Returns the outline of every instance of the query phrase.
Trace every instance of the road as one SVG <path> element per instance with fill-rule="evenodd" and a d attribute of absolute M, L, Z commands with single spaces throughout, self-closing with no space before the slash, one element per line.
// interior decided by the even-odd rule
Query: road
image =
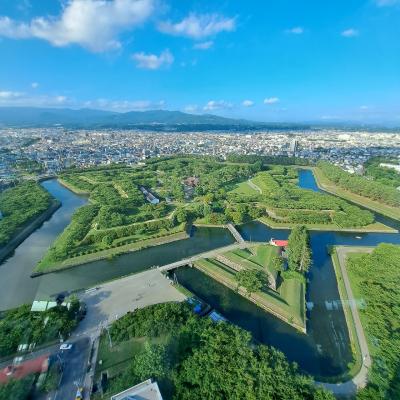
<path fill-rule="evenodd" d="M 357 339 L 359 343 L 363 362 L 360 371 L 350 380 L 346 382 L 336 384 L 320 383 L 324 387 L 339 396 L 348 396 L 355 395 L 357 390 L 365 387 L 368 380 L 368 371 L 371 366 L 372 362 L 363 328 L 361 322 L 358 311 L 357 304 L 354 298 L 347 272 L 346 265 L 347 256 L 351 253 L 357 253 L 364 252 L 369 253 L 373 251 L 373 248 L 367 247 L 355 247 L 337 246 L 336 249 L 338 257 L 339 265 L 342 275 L 349 302 L 350 308 L 354 322 L 356 331 Z"/>
<path fill-rule="evenodd" d="M 87 336 L 73 341 L 73 345 L 72 349 L 61 352 L 60 357 L 64 366 L 61 381 L 58 389 L 54 397 L 54 400 L 74 400 L 78 386 L 82 385 L 86 374 L 87 362 L 89 356 L 90 346 L 90 340 Z"/>

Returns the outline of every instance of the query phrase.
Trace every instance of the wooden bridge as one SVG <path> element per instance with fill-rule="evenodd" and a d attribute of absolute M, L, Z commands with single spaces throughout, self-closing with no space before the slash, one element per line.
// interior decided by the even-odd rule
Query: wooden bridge
<path fill-rule="evenodd" d="M 241 235 L 232 223 L 230 223 L 226 225 L 226 226 L 235 239 L 238 243 L 244 243 L 245 241 Z"/>

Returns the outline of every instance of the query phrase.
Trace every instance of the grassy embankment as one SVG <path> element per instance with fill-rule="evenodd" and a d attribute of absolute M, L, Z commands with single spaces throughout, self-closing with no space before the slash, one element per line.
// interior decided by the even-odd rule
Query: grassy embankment
<path fill-rule="evenodd" d="M 260 307 L 293 326 L 301 332 L 305 332 L 305 284 L 304 280 L 295 278 L 289 279 L 284 279 L 276 291 L 269 288 L 254 293 L 248 294 L 244 288 L 239 287 L 235 277 L 236 271 L 224 263 L 223 260 L 211 259 L 204 259 L 194 263 L 194 266 L 214 279 L 237 292 Z M 259 245 L 246 250 L 240 250 L 224 253 L 223 258 L 238 265 L 245 269 L 255 269 L 262 270 L 269 273 L 273 272 L 270 266 L 271 257 L 277 248 L 267 245 Z"/>
<path fill-rule="evenodd" d="M 185 224 L 182 224 L 174 229 L 176 230 L 166 231 L 166 230 L 158 232 L 156 237 L 141 235 L 136 242 L 127 244 L 112 248 L 101 250 L 91 253 L 68 258 L 59 262 L 55 262 L 50 258 L 48 252 L 44 257 L 37 265 L 32 276 L 35 276 L 77 266 L 83 264 L 105 259 L 109 259 L 122 254 L 142 250 L 147 248 L 169 243 L 180 240 L 187 239 L 189 236 L 185 228 Z"/>
<path fill-rule="evenodd" d="M 339 187 L 334 183 L 327 178 L 319 168 L 313 166 L 312 170 L 318 186 L 320 189 L 332 194 L 333 194 L 377 212 L 394 219 L 400 220 L 400 209 L 395 207 L 390 206 L 354 193 Z"/>
<path fill-rule="evenodd" d="M 395 229 L 387 226 L 382 223 L 378 222 L 368 225 L 364 227 L 356 228 L 342 228 L 337 225 L 333 224 L 297 224 L 285 222 L 277 222 L 265 216 L 258 219 L 262 223 L 274 229 L 290 229 L 297 225 L 301 225 L 306 226 L 307 230 L 322 231 L 336 231 L 360 233 L 395 233 L 399 232 Z"/>

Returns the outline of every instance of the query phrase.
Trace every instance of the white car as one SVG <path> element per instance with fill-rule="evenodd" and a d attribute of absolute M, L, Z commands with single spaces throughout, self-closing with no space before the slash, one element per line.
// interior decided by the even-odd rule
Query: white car
<path fill-rule="evenodd" d="M 69 343 L 65 343 L 60 346 L 60 350 L 70 350 L 73 346 L 73 345 Z"/>

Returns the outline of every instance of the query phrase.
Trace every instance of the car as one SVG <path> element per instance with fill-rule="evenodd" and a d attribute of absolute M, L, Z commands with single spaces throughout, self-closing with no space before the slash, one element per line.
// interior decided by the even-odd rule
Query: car
<path fill-rule="evenodd" d="M 60 350 L 65 351 L 63 350 L 68 350 L 72 349 L 73 345 L 74 344 L 69 343 L 65 343 L 60 346 Z"/>
<path fill-rule="evenodd" d="M 75 400 L 83 400 L 83 387 L 78 387 L 76 394 Z"/>

